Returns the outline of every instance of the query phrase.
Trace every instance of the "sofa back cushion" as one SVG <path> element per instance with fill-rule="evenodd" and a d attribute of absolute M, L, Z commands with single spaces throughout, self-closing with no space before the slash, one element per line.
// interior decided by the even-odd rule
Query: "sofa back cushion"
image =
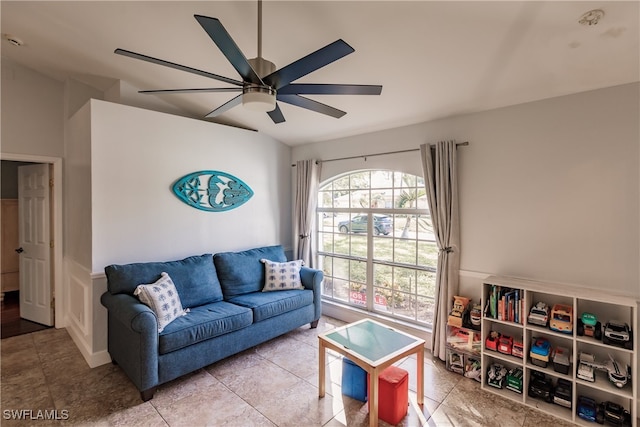
<path fill-rule="evenodd" d="M 261 292 L 264 285 L 265 277 L 264 264 L 260 261 L 262 258 L 277 262 L 283 262 L 287 261 L 284 250 L 280 245 L 252 249 L 240 252 L 227 252 L 215 254 L 213 258 L 216 269 L 224 297 L 226 299 L 253 292 Z"/>
<path fill-rule="evenodd" d="M 178 261 L 137 263 L 122 265 L 110 265 L 104 268 L 108 281 L 108 289 L 111 294 L 127 293 L 132 295 L 138 284 L 152 283 L 159 279 L 162 272 L 168 273 L 175 285 L 184 309 L 223 300 L 221 287 L 217 277 L 211 254 L 205 254 L 200 256 L 192 256 Z"/>

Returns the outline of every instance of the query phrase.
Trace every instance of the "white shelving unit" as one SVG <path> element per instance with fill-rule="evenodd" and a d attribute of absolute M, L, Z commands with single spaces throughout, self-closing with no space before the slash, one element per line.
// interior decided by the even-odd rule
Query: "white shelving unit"
<path fill-rule="evenodd" d="M 594 290 L 561 284 L 546 283 L 510 277 L 491 276 L 484 280 L 482 291 L 483 313 L 481 331 L 483 340 L 481 362 L 483 370 L 482 383 L 483 389 L 580 425 L 591 426 L 598 425 L 582 420 L 576 413 L 578 397 L 582 395 L 594 399 L 597 403 L 609 401 L 619 404 L 631 413 L 631 427 L 638 427 L 637 401 L 638 397 L 637 371 L 638 367 L 638 334 L 635 327 L 638 323 L 638 301 L 629 296 L 613 294 L 603 290 Z M 577 335 L 577 320 L 583 312 L 594 313 L 603 326 L 609 320 L 623 321 L 632 328 L 633 350 L 606 344 L 591 337 Z M 596 382 L 590 382 L 575 377 L 579 352 L 587 352 L 595 355 L 597 361 L 606 361 L 610 354 L 618 361 L 631 367 L 632 379 L 622 389 L 609 382 L 606 373 L 596 370 Z M 551 307 L 559 303 L 573 306 L 573 333 L 556 332 L 527 322 L 527 316 L 531 307 L 541 300 Z M 527 395 L 532 371 L 542 372 L 556 384 L 558 379 L 563 378 L 572 383 L 572 404 L 571 409 Z M 491 317 L 487 309 L 488 300 L 494 286 L 519 290 L 518 294 L 521 300 L 520 322 L 499 320 Z M 560 346 L 570 350 L 570 366 L 567 374 L 555 371 L 551 362 L 544 368 L 533 364 L 529 356 L 533 338 L 543 337 L 549 340 L 552 347 Z M 487 385 L 487 368 L 494 363 L 500 363 L 508 369 L 519 367 L 523 370 L 523 393 L 519 394 L 505 388 L 500 389 Z M 514 337 L 523 339 L 524 357 L 520 358 L 487 349 L 485 341 L 491 330 Z"/>

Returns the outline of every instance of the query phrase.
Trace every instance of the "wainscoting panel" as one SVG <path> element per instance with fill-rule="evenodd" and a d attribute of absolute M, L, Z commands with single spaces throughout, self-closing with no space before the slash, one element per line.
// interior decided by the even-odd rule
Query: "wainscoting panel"
<path fill-rule="evenodd" d="M 90 296 L 90 276 L 87 270 L 75 262 L 66 260 L 68 276 L 68 299 L 67 304 L 68 310 L 67 314 L 68 318 L 68 326 L 72 325 L 79 330 L 83 336 L 89 336 L 91 333 L 90 319 L 87 312 L 89 306 Z"/>
<path fill-rule="evenodd" d="M 90 270 L 73 260 L 67 258 L 64 262 L 66 271 L 67 286 L 66 303 L 67 310 L 66 315 L 67 330 L 88 364 L 91 368 L 110 362 L 110 358 L 107 351 L 107 330 L 106 309 L 100 305 L 100 297 L 106 289 L 106 279 L 103 274 L 93 275 Z"/>

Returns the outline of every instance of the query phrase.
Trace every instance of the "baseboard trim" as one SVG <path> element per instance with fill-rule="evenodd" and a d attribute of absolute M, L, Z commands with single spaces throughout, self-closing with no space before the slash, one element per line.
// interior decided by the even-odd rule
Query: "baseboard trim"
<path fill-rule="evenodd" d="M 92 353 L 89 349 L 80 332 L 75 329 L 72 322 L 68 322 L 66 329 L 68 333 L 81 353 L 86 362 L 91 369 L 111 362 L 111 358 L 106 350 L 95 353 Z"/>

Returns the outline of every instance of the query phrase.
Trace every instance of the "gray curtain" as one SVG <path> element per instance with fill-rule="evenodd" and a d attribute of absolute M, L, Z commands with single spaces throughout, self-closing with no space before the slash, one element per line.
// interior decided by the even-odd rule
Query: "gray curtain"
<path fill-rule="evenodd" d="M 321 164 L 315 160 L 302 160 L 296 162 L 296 173 L 297 171 L 294 218 L 294 253 L 297 259 L 302 259 L 307 267 L 316 268 L 316 249 L 314 243 L 314 233 L 319 182 L 320 176 Z"/>
<path fill-rule="evenodd" d="M 439 252 L 436 279 L 435 302 L 433 322 L 432 347 L 432 354 L 445 361 L 446 336 L 446 327 L 452 299 L 458 292 L 459 280 L 459 258 L 460 254 L 459 229 L 459 207 L 458 202 L 456 141 L 441 141 L 436 144 L 434 151 L 427 143 L 420 146 L 427 197 L 436 241 Z"/>

